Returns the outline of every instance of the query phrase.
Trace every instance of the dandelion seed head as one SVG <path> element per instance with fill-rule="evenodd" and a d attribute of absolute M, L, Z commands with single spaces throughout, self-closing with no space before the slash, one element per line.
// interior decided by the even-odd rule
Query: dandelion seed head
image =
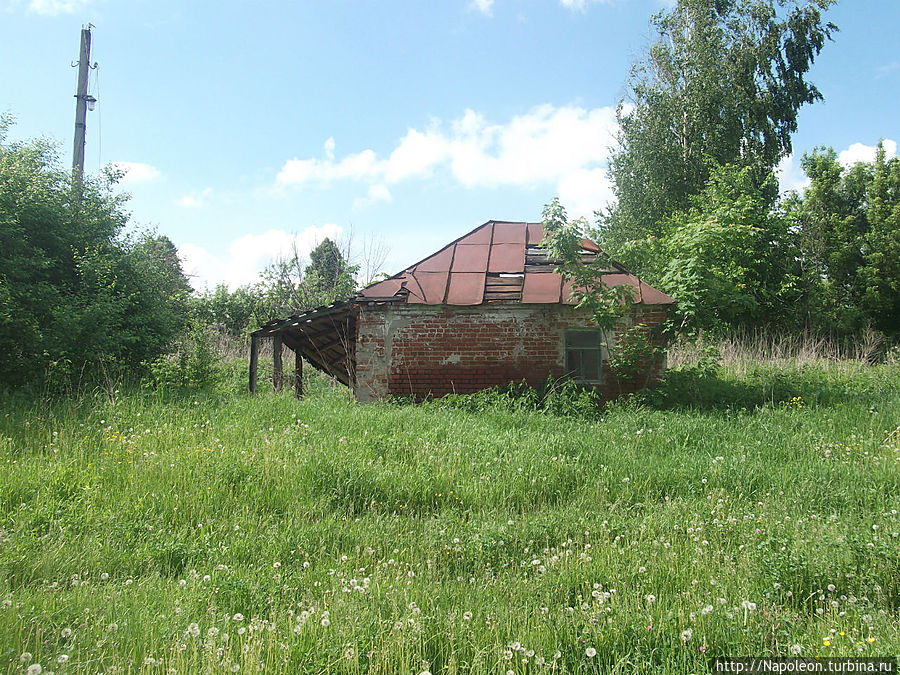
<path fill-rule="evenodd" d="M 592 647 L 588 647 L 585 652 L 585 653 L 588 658 L 592 658 L 596 656 L 596 649 Z"/>

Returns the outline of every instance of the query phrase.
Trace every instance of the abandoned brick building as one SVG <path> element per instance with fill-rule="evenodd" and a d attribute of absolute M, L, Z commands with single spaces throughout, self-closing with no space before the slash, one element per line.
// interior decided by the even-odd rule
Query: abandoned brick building
<path fill-rule="evenodd" d="M 570 282 L 564 282 L 540 245 L 544 233 L 540 223 L 490 221 L 392 277 L 368 286 L 350 300 L 267 324 L 252 334 L 250 386 L 255 388 L 259 339 L 272 337 L 275 348 L 275 386 L 281 387 L 282 344 L 294 351 L 299 374 L 304 360 L 350 386 L 359 401 L 370 401 L 391 395 L 420 397 L 472 392 L 496 385 L 524 381 L 538 387 L 548 378 L 568 375 L 596 386 L 606 398 L 622 392 L 622 384 L 613 379 L 601 337 L 585 310 L 574 307 Z M 664 322 L 671 299 L 612 262 L 601 278 L 605 286 L 631 285 L 634 303 L 620 323 L 624 326 L 640 323 L 652 327 Z M 664 366 L 664 357 L 646 365 L 643 381 L 654 378 Z M 583 253 L 587 261 L 601 252 L 594 243 L 583 239 Z M 297 394 L 301 394 L 302 378 L 296 377 Z"/>

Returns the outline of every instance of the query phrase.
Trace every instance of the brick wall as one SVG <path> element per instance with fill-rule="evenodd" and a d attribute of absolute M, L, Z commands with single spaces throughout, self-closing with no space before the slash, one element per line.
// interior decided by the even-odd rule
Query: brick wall
<path fill-rule="evenodd" d="M 510 303 L 462 307 L 405 304 L 360 306 L 357 328 L 355 394 L 362 401 L 373 400 L 390 394 L 419 397 L 472 392 L 496 385 L 524 380 L 538 388 L 548 376 L 561 377 L 565 370 L 565 329 L 592 327 L 585 312 L 568 305 L 531 305 Z M 666 307 L 636 305 L 622 323 L 627 324 L 639 322 L 655 326 L 666 318 Z M 635 387 L 615 382 L 604 359 L 603 383 L 597 388 L 608 398 Z M 661 363 L 651 363 L 644 366 L 651 379 L 660 373 Z"/>

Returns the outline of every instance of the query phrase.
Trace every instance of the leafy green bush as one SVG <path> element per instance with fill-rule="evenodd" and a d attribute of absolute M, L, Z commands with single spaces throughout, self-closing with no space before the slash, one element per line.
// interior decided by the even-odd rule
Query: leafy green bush
<path fill-rule="evenodd" d="M 214 336 L 211 328 L 195 319 L 190 324 L 189 328 L 175 343 L 175 349 L 170 353 L 162 356 L 146 364 L 149 374 L 149 380 L 156 389 L 172 392 L 188 390 L 210 390 L 225 381 L 226 362 L 213 349 L 211 345 Z"/>
<path fill-rule="evenodd" d="M 549 376 L 539 389 L 530 386 L 525 381 L 498 386 L 467 394 L 449 394 L 436 399 L 429 399 L 423 403 L 427 407 L 460 409 L 470 412 L 501 411 L 511 412 L 522 411 L 527 412 L 536 411 L 558 416 L 588 417 L 595 416 L 602 410 L 603 402 L 600 396 L 592 387 L 578 383 L 568 378 L 555 379 Z M 411 397 L 396 397 L 391 400 L 396 404 L 406 404 L 415 402 Z"/>
<path fill-rule="evenodd" d="M 135 237 L 121 236 L 128 219 L 124 206 L 125 198 L 112 192 L 119 175 L 112 171 L 73 185 L 71 174 L 62 168 L 56 149 L 44 141 L 5 143 L 5 133 L 11 121 L 0 118 L 0 354 L 0 382 L 10 385 L 49 383 L 55 387 L 95 379 L 101 370 L 123 373 L 166 352 L 173 337 L 182 329 L 185 314 L 184 301 L 189 289 L 170 240 L 150 233 Z"/>

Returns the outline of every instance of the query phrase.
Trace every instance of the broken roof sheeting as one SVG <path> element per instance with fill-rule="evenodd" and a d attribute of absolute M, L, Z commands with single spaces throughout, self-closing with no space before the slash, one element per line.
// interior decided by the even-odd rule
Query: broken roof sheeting
<path fill-rule="evenodd" d="M 489 221 L 428 257 L 389 279 L 370 285 L 361 291 L 359 300 L 392 299 L 398 302 L 425 304 L 476 305 L 486 302 L 559 303 L 571 304 L 571 283 L 564 288 L 561 276 L 553 272 L 555 265 L 546 255 L 534 251 L 544 236 L 542 223 Z M 626 284 L 634 288 L 636 303 L 653 304 L 672 304 L 673 299 L 646 284 L 613 262 L 612 267 L 622 273 L 603 274 L 602 281 L 608 286 Z M 486 279 L 504 275 L 521 275 L 525 272 L 519 297 L 505 297 L 516 293 L 504 294 L 501 301 L 492 293 L 485 299 Z M 586 239 L 581 242 L 587 260 L 602 252 L 595 243 Z"/>
<path fill-rule="evenodd" d="M 269 322 L 250 334 L 256 337 L 265 337 L 280 334 L 285 345 L 295 351 L 299 351 L 310 364 L 346 384 L 350 384 L 355 363 L 355 353 L 354 344 L 356 328 L 356 313 L 353 304 L 349 302 L 339 302 L 284 319 Z"/>
<path fill-rule="evenodd" d="M 406 274 L 409 280 L 406 287 L 409 291 L 407 303 L 430 304 L 442 304 L 448 283 L 449 271 L 418 271 Z"/>
<path fill-rule="evenodd" d="M 456 245 L 451 268 L 452 273 L 463 273 L 478 272 L 483 273 L 487 271 L 488 260 L 491 248 L 490 244 L 472 244 L 460 242 Z"/>
<path fill-rule="evenodd" d="M 520 273 L 524 271 L 525 257 L 525 243 L 495 243 L 490 247 L 490 259 L 488 271 L 494 273 Z"/>
<path fill-rule="evenodd" d="M 524 277 L 524 282 L 521 301 L 523 303 L 560 303 L 561 291 L 562 279 L 560 275 L 554 273 L 540 272 L 527 272 Z"/>
<path fill-rule="evenodd" d="M 485 272 L 460 272 L 451 274 L 447 296 L 446 304 L 453 305 L 477 305 L 482 303 L 484 294 L 485 284 Z"/>

